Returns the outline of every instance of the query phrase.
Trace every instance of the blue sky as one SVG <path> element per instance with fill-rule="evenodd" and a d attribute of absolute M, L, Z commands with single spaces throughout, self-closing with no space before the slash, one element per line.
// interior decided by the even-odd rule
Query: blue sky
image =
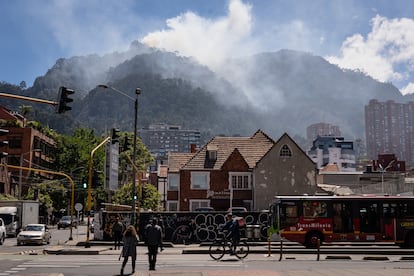
<path fill-rule="evenodd" d="M 0 80 L 16 84 L 23 80 L 31 87 L 36 77 L 43 75 L 53 66 L 58 58 L 125 51 L 135 39 L 148 45 L 175 52 L 184 56 L 191 56 L 214 70 L 228 57 L 248 56 L 256 53 L 290 49 L 309 52 L 323 57 L 343 68 L 360 70 L 383 82 L 392 82 L 404 93 L 414 93 L 414 2 L 409 0 L 248 0 L 53 0 L 1 0 L 0 5 L 0 27 L 1 31 L 0 54 Z"/>

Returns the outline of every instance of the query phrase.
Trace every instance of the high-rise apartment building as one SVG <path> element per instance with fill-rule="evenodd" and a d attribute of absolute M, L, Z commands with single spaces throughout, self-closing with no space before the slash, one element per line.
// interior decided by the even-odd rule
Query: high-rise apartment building
<path fill-rule="evenodd" d="M 158 124 L 153 124 L 146 128 L 139 130 L 139 135 L 142 140 L 144 144 L 149 150 L 154 157 L 158 160 L 166 160 L 168 152 L 179 152 L 184 153 L 193 151 L 192 147 L 198 149 L 200 146 L 201 133 L 197 130 L 190 130 L 182 129 L 181 126 L 176 125 Z"/>
<path fill-rule="evenodd" d="M 383 102 L 373 99 L 365 107 L 366 144 L 367 146 L 367 155 L 369 159 L 376 159 L 379 154 L 394 154 L 399 160 L 403 160 L 412 165 L 414 162 L 414 102 L 402 103 L 396 103 L 392 100 Z"/>

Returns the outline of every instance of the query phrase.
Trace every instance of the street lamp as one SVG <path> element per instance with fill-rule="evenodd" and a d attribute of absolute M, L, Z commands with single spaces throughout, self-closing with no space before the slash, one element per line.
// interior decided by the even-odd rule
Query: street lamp
<path fill-rule="evenodd" d="M 33 152 L 41 152 L 41 149 L 33 149 L 29 151 L 21 154 L 20 157 L 20 167 L 22 167 L 23 167 L 24 158 L 24 155 L 29 154 Z M 19 173 L 19 184 L 18 199 L 21 200 L 22 192 L 22 169 L 20 168 Z M 28 158 L 31 160 L 29 160 L 31 163 L 32 158 Z M 30 167 L 30 164 L 29 165 Z"/>
<path fill-rule="evenodd" d="M 384 168 L 380 163 L 379 166 L 381 174 L 381 181 L 382 193 L 384 194 L 385 190 L 384 192 L 384 174 L 387 170 L 387 169 L 391 168 L 393 163 L 394 163 L 394 160 L 391 160 L 387 166 Z"/>
<path fill-rule="evenodd" d="M 136 204 L 135 200 L 136 188 L 136 168 L 135 166 L 136 162 L 137 140 L 137 131 L 138 109 L 138 97 L 141 93 L 141 89 L 136 87 L 135 92 L 136 97 L 134 98 L 130 96 L 124 92 L 120 90 L 110 86 L 103 84 L 101 84 L 96 87 L 107 89 L 111 89 L 128 98 L 134 101 L 134 131 L 133 152 L 133 159 L 132 157 L 133 165 L 133 177 L 132 182 L 133 180 L 132 187 L 132 211 L 133 211 L 132 215 L 131 224 L 135 225 Z"/>

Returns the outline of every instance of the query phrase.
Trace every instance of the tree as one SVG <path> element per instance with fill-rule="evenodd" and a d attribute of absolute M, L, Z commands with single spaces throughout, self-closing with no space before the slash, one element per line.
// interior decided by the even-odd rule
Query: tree
<path fill-rule="evenodd" d="M 158 210 L 160 206 L 161 195 L 153 184 L 147 184 L 143 186 L 143 195 L 140 203 L 140 207 L 147 210 Z M 113 201 L 116 204 L 127 205 L 131 205 L 132 199 L 132 185 L 131 183 L 124 185 L 114 194 Z"/>

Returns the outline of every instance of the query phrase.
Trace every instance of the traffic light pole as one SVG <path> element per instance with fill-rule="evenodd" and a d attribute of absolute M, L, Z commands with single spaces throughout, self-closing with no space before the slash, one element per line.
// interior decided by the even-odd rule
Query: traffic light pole
<path fill-rule="evenodd" d="M 111 140 L 111 139 L 110 135 L 109 137 L 105 138 L 100 144 L 91 151 L 89 162 L 88 183 L 88 187 L 87 208 L 88 213 L 87 226 L 87 233 L 86 237 L 85 248 L 89 248 L 90 246 L 90 217 L 91 205 L 92 183 L 93 169 L 92 171 L 93 163 L 93 157 L 96 150 L 103 146 L 106 143 Z"/>
<path fill-rule="evenodd" d="M 5 164 L 0 164 L 0 166 L 3 166 L 7 168 L 17 169 L 31 171 L 49 173 L 49 174 L 58 175 L 66 177 L 69 181 L 70 182 L 72 191 L 71 192 L 71 211 L 70 209 L 71 215 L 71 220 L 70 233 L 69 240 L 73 240 L 72 231 L 73 220 L 74 208 L 74 190 L 75 192 L 74 182 L 70 176 L 64 173 L 40 169 L 17 166 Z"/>
<path fill-rule="evenodd" d="M 4 97 L 17 99 L 30 101 L 35 102 L 48 104 L 53 105 L 58 105 L 58 102 L 51 101 L 47 100 L 40 99 L 28 97 L 16 95 L 4 93 L 0 93 L 0 97 Z"/>

